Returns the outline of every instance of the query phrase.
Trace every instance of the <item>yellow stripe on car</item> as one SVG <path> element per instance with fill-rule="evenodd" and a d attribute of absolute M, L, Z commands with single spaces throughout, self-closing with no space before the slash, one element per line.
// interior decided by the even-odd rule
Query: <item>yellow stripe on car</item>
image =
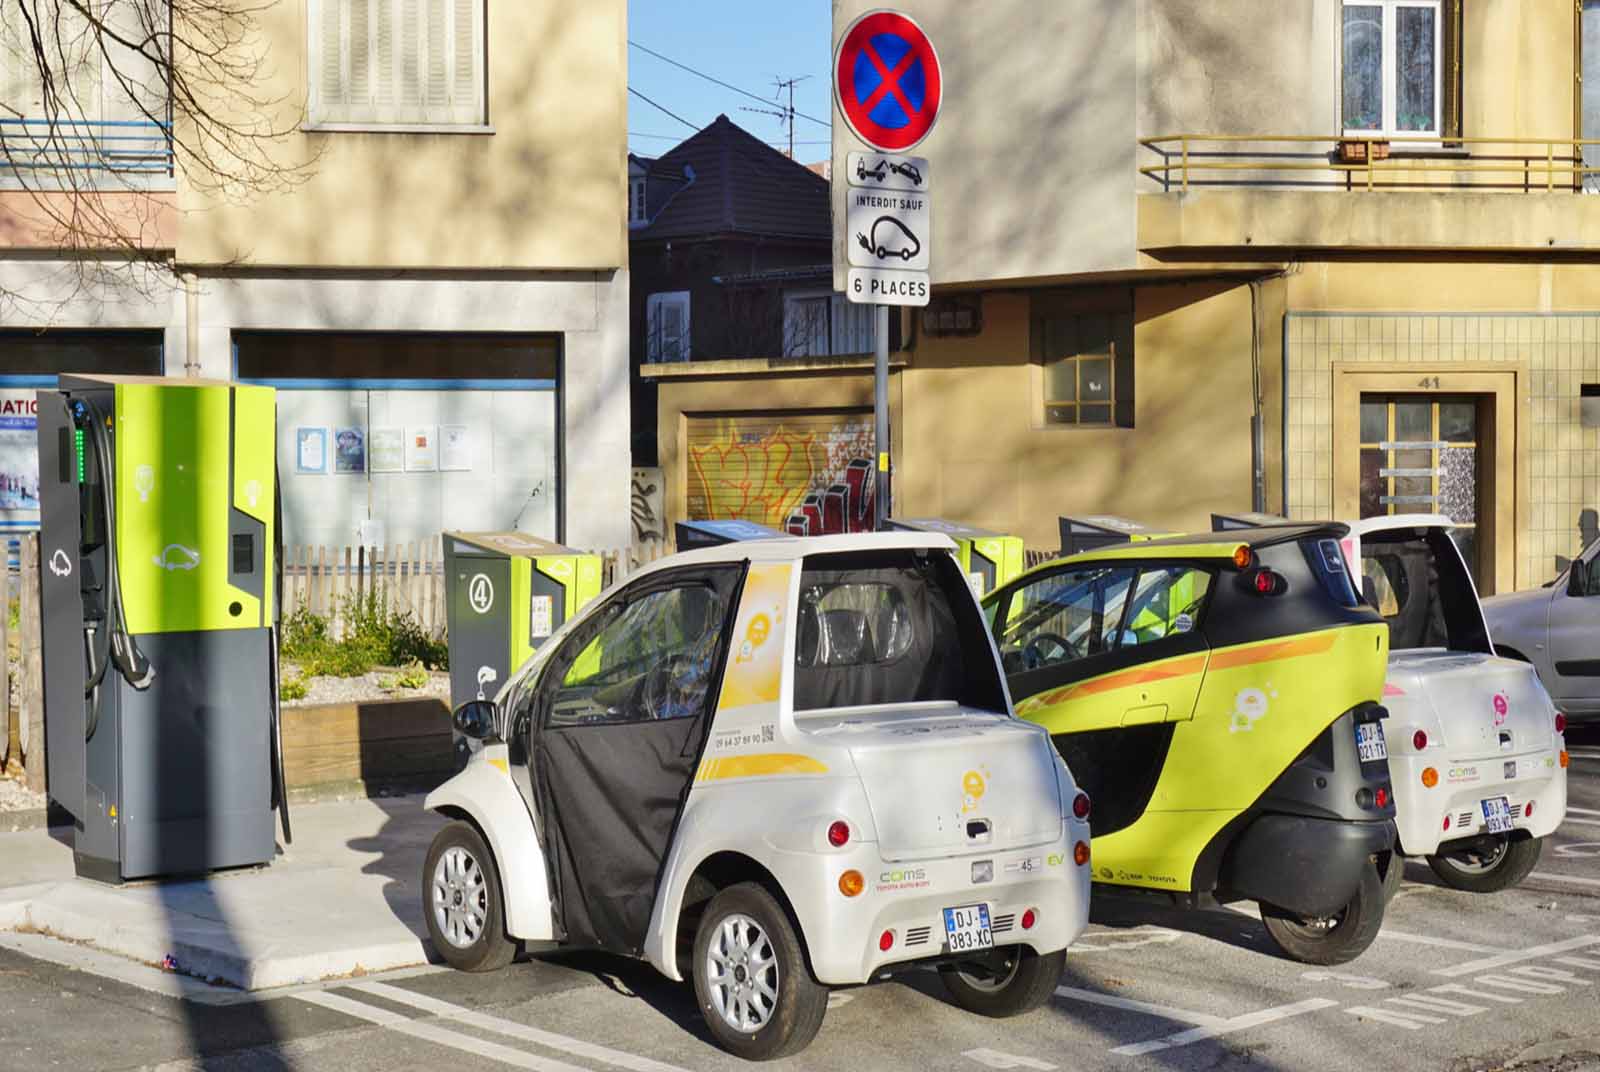
<path fill-rule="evenodd" d="M 761 753 L 757 754 L 704 759 L 695 776 L 696 783 L 718 780 L 791 774 L 823 774 L 829 772 L 826 764 L 808 756 L 792 753 Z"/>

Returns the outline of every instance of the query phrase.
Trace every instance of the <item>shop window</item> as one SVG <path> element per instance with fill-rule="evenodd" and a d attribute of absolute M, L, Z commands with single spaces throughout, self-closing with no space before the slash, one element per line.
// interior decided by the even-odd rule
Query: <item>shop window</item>
<path fill-rule="evenodd" d="M 875 343 L 873 307 L 848 302 L 843 296 L 823 289 L 786 292 L 784 296 L 784 357 L 863 354 L 873 352 Z"/>
<path fill-rule="evenodd" d="M 1133 328 L 1131 313 L 1048 316 L 1035 322 L 1040 350 L 1043 387 L 1043 421 L 1049 425 L 1134 427 L 1134 383 Z"/>
<path fill-rule="evenodd" d="M 652 294 L 647 298 L 646 315 L 647 360 L 651 363 L 689 360 L 691 350 L 690 294 L 687 290 Z"/>
<path fill-rule="evenodd" d="M 310 117 L 316 125 L 481 127 L 486 124 L 484 0 L 310 0 Z"/>
<path fill-rule="evenodd" d="M 1402 136 L 1460 136 L 1460 0 L 1345 0 L 1342 6 L 1341 45 L 1341 112 L 1345 133 Z"/>

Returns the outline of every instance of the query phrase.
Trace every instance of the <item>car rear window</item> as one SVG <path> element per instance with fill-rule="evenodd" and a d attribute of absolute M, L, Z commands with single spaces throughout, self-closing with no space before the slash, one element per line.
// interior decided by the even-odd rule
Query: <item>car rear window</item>
<path fill-rule="evenodd" d="M 799 711 L 868 705 L 949 701 L 991 710 L 1005 711 L 1004 695 L 990 645 L 976 602 L 959 567 L 947 552 L 897 551 L 809 556 L 803 565 L 796 631 L 794 706 Z"/>

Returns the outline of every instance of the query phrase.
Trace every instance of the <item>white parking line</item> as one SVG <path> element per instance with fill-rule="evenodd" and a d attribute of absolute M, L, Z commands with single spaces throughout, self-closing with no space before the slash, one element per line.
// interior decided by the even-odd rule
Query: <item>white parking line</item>
<path fill-rule="evenodd" d="M 1444 968 L 1434 969 L 1432 974 L 1448 977 L 1456 977 L 1490 971 L 1523 961 L 1567 952 L 1600 943 L 1600 936 L 1586 935 L 1575 938 L 1497 955 Z"/>
<path fill-rule="evenodd" d="M 1197 1027 L 1159 1039 L 1116 1047 L 1109 1051 L 1117 1055 L 1136 1056 L 1193 1043 L 1230 1034 L 1338 1005 L 1337 1001 L 1319 998 L 1263 1010 L 1227 1019 L 1218 1024 Z"/>
<path fill-rule="evenodd" d="M 1379 937 L 1404 942 L 1440 948 L 1492 954 L 1507 952 L 1503 947 L 1497 947 L 1449 939 L 1396 931 L 1385 927 L 1379 931 Z"/>
<path fill-rule="evenodd" d="M 1566 809 L 1569 814 L 1575 814 L 1589 816 L 1600 817 L 1600 810 L 1577 807 L 1569 804 Z"/>
<path fill-rule="evenodd" d="M 527 1025 L 477 1012 L 428 996 L 380 982 L 352 983 L 346 988 L 369 994 L 489 1032 L 502 1035 L 578 1057 L 596 1061 L 632 1072 L 687 1072 L 675 1066 L 546 1031 Z"/>
<path fill-rule="evenodd" d="M 1575 818 L 1570 815 L 1563 820 L 1562 825 L 1572 825 L 1570 824 L 1593 826 L 1600 826 L 1600 818 Z"/>
<path fill-rule="evenodd" d="M 323 991 L 311 991 L 296 996 L 299 1000 L 377 1025 L 404 1035 L 534 1072 L 587 1072 L 578 1066 L 541 1057 L 495 1043 L 489 1042 L 427 1023 L 412 1021 L 397 1013 Z"/>
<path fill-rule="evenodd" d="M 1528 877 L 1546 881 L 1570 883 L 1587 886 L 1600 887 L 1600 879 L 1596 879 L 1542 872 L 1532 872 Z"/>
<path fill-rule="evenodd" d="M 1198 1013 L 1167 1006 L 1112 996 L 1098 992 L 1063 986 L 1058 986 L 1055 991 L 1056 996 L 1121 1010 L 1145 1014 L 1179 1022 L 1205 1026 L 1221 1026 L 1228 1022 L 1225 1018 L 1203 1013 Z"/>

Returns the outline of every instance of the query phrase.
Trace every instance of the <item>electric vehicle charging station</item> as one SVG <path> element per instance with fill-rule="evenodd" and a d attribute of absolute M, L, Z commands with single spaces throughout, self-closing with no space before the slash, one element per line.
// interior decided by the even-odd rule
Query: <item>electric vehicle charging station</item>
<path fill-rule="evenodd" d="M 1211 513 L 1212 528 L 1213 532 L 1232 531 L 1241 529 L 1284 526 L 1293 523 L 1280 515 L 1258 512 L 1222 513 Z"/>
<path fill-rule="evenodd" d="M 482 533 L 446 532 L 444 538 L 452 708 L 475 699 L 492 698 L 505 680 L 553 634 L 601 591 L 601 556 L 576 550 L 526 534 L 513 531 Z M 457 757 L 463 756 L 465 738 L 456 733 Z"/>
<path fill-rule="evenodd" d="M 757 539 L 784 538 L 788 534 L 754 522 L 738 519 L 681 521 L 675 524 L 675 539 L 677 552 L 723 545 L 731 543 Z"/>
<path fill-rule="evenodd" d="M 278 720 L 274 575 L 276 410 L 273 389 L 189 378 L 62 376 L 56 389 L 38 391 L 44 684 L 50 797 L 73 817 L 74 864 L 80 876 L 110 882 L 268 863 L 275 853 L 273 811 L 284 799 Z"/>
<path fill-rule="evenodd" d="M 1094 515 L 1077 518 L 1063 516 L 1059 518 L 1062 556 L 1094 550 L 1105 546 L 1138 540 L 1152 540 L 1177 534 L 1170 531 L 1157 529 L 1125 518 L 1108 515 Z"/>
<path fill-rule="evenodd" d="M 941 533 L 950 537 L 956 544 L 956 557 L 979 598 L 1023 572 L 1025 568 L 1024 544 L 1021 538 L 934 518 L 908 519 L 888 518 L 885 523 L 889 530 Z"/>

